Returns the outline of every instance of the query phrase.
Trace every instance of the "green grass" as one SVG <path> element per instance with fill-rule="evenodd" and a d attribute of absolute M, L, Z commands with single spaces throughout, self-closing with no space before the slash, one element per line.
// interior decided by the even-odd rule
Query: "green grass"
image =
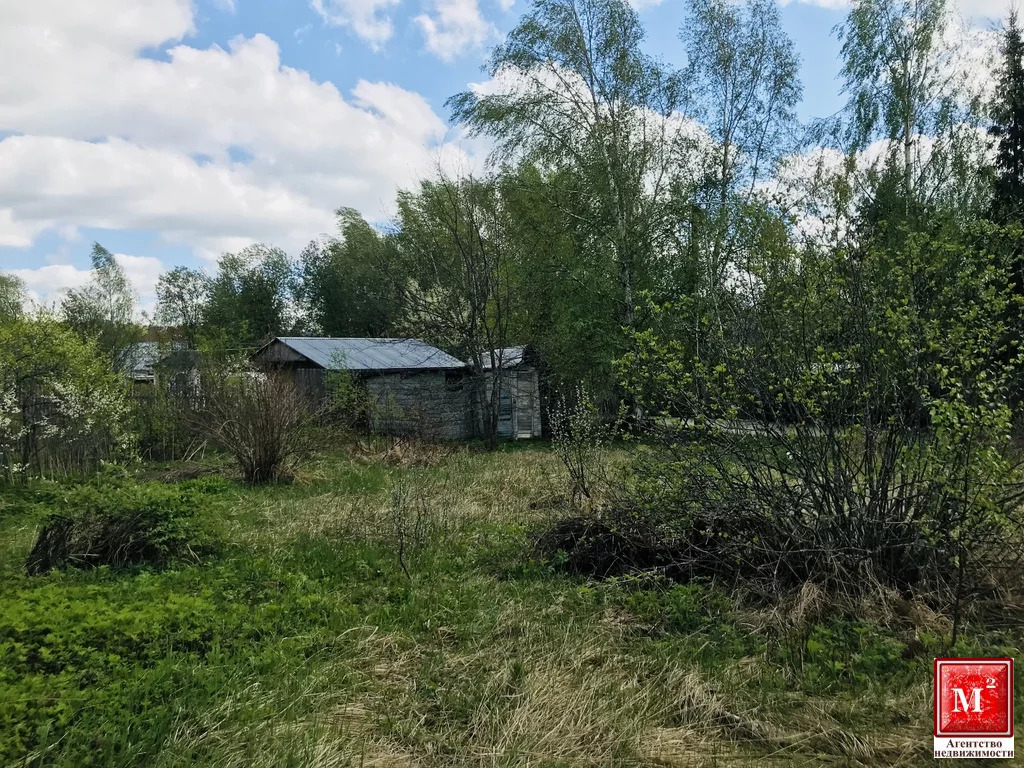
<path fill-rule="evenodd" d="M 324 456 L 288 485 L 258 489 L 232 484 L 223 494 L 225 547 L 198 565 L 64 572 L 28 578 L 21 568 L 43 511 L 8 495 L 0 508 L 0 766 L 553 766 L 910 765 L 930 763 L 930 668 L 941 639 L 917 632 L 924 649 L 907 653 L 914 629 L 835 620 L 786 624 L 765 611 L 740 610 L 726 594 L 709 585 L 671 585 L 650 577 L 590 582 L 561 575 L 532 557 L 529 533 L 564 511 L 563 481 L 550 450 L 520 446 L 491 455 L 469 450 L 398 456 Z M 1018 636 L 974 633 L 959 651 L 1016 655 Z M 144 476 L 173 477 L 175 466 L 145 467 Z"/>

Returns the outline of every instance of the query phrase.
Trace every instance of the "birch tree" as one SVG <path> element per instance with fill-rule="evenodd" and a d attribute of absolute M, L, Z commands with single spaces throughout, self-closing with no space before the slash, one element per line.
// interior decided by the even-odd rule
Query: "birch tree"
<path fill-rule="evenodd" d="M 92 269 L 90 282 L 83 287 L 69 290 L 61 305 L 62 314 L 66 323 L 84 340 L 95 340 L 99 349 L 108 359 L 115 370 L 122 370 L 131 362 L 133 345 L 141 339 L 142 333 L 134 318 L 136 299 L 131 283 L 122 267 L 108 250 L 98 243 L 94 243 L 91 257 Z"/>
<path fill-rule="evenodd" d="M 672 226 L 669 201 L 689 125 L 677 114 L 682 102 L 679 80 L 641 52 L 644 31 L 634 9 L 624 0 L 535 0 L 531 10 L 493 53 L 486 67 L 493 81 L 485 87 L 461 93 L 450 100 L 456 118 L 466 124 L 472 133 L 496 140 L 498 160 L 530 159 L 548 171 L 569 171 L 580 186 L 564 217 L 580 221 L 594 234 L 594 247 L 608 251 L 616 272 L 620 324 L 630 329 L 637 325 L 635 302 L 646 271 L 670 241 Z"/>
<path fill-rule="evenodd" d="M 908 217 L 917 205 L 939 203 L 956 212 L 973 209 L 983 146 L 977 130 L 977 106 L 966 87 L 963 67 L 959 66 L 956 47 L 950 44 L 951 20 L 946 0 L 857 0 L 845 22 L 837 29 L 842 45 L 844 92 L 849 98 L 844 136 L 850 153 L 867 151 L 874 142 L 880 142 L 881 170 L 902 200 L 886 203 L 887 209 L 896 203 Z M 886 188 L 875 183 L 875 190 Z"/>
<path fill-rule="evenodd" d="M 751 0 L 742 4 L 723 0 L 689 0 L 687 18 L 679 34 L 687 55 L 686 81 L 693 92 L 692 114 L 703 122 L 714 142 L 715 161 L 705 181 L 699 212 L 704 214 L 691 222 L 691 237 L 709 253 L 704 269 L 704 289 L 712 293 L 720 289 L 736 247 L 735 218 L 753 195 L 758 184 L 774 171 L 780 157 L 795 147 L 796 107 L 802 92 L 798 74 L 799 62 L 792 43 L 782 28 L 775 0 Z"/>

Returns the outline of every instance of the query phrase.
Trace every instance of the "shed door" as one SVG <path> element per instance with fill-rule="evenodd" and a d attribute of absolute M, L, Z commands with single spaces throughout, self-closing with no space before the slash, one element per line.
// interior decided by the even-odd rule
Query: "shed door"
<path fill-rule="evenodd" d="M 505 375 L 500 379 L 501 390 L 499 394 L 498 415 L 498 438 L 512 438 L 515 434 L 515 407 L 513 387 L 513 377 Z"/>

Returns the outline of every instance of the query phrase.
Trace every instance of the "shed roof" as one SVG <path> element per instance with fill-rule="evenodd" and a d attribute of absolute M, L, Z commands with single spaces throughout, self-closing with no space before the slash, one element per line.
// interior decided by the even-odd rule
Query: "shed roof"
<path fill-rule="evenodd" d="M 499 367 L 503 369 L 512 368 L 522 364 L 526 355 L 526 347 L 522 346 L 494 349 L 493 353 Z M 483 368 L 488 371 L 491 367 L 491 353 L 486 351 L 482 353 Z"/>
<path fill-rule="evenodd" d="M 467 367 L 464 363 L 436 348 L 416 339 L 372 338 L 290 337 L 277 337 L 271 343 L 280 342 L 319 366 L 329 370 L 373 371 L 458 369 Z"/>

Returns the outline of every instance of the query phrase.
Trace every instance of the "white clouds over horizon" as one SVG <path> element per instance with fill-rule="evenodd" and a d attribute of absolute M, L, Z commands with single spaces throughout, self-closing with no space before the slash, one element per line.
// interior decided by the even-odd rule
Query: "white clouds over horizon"
<path fill-rule="evenodd" d="M 354 206 L 372 220 L 388 216 L 396 188 L 411 185 L 443 161 L 473 167 L 474 159 L 450 140 L 448 127 L 421 95 L 391 83 L 359 80 L 349 95 L 282 62 L 279 44 L 264 34 L 234 37 L 226 47 L 195 48 L 183 42 L 194 30 L 194 9 L 189 0 L 98 0 L 87 7 L 42 0 L 30 5 L 2 0 L 6 24 L 0 28 L 0 65 L 21 75 L 0 80 L 0 135 L 9 134 L 0 141 L 0 247 L 29 248 L 44 234 L 73 232 L 82 227 L 155 232 L 168 242 L 183 244 L 206 257 L 262 239 L 293 251 L 318 234 L 333 229 L 333 211 L 340 206 Z M 47 286 L 62 276 L 68 288 L 77 274 L 52 265 L 35 270 Z M 142 52 L 171 42 L 165 58 L 146 57 Z M 388 5 L 370 0 L 362 8 Z"/>

